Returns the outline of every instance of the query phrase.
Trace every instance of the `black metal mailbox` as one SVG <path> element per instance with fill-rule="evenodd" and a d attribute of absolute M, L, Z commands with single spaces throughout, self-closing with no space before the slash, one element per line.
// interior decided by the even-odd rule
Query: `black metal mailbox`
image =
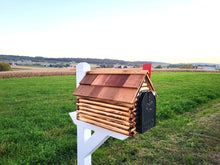
<path fill-rule="evenodd" d="M 142 91 L 139 95 L 137 101 L 136 110 L 137 108 L 136 115 L 136 131 L 140 133 L 144 133 L 145 132 L 156 125 L 156 99 L 153 93 L 148 91 Z"/>

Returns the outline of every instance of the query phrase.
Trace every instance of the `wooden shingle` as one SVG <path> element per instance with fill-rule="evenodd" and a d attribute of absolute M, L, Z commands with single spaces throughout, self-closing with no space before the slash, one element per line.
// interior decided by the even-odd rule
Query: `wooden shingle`
<path fill-rule="evenodd" d="M 95 125 L 133 137 L 135 136 L 136 132 L 136 122 L 135 118 L 137 109 L 136 108 L 136 104 L 137 98 L 139 94 L 142 90 L 154 91 L 153 85 L 151 81 L 147 75 L 147 71 L 123 71 L 91 71 L 87 72 L 85 77 L 81 80 L 80 84 L 73 94 L 77 96 L 77 119 Z"/>
<path fill-rule="evenodd" d="M 117 71 L 103 72 L 91 71 L 86 73 L 86 75 L 82 80 L 79 87 L 74 91 L 73 95 L 80 96 L 88 97 L 107 100 L 114 101 L 129 103 L 134 103 L 137 94 L 146 77 L 147 77 L 147 71 Z M 153 90 L 152 85 L 150 83 L 149 87 Z M 146 82 L 151 83 L 150 79 Z"/>

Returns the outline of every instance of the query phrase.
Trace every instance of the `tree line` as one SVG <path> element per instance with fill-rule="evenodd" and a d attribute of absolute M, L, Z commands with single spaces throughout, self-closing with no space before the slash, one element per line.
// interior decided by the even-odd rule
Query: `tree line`
<path fill-rule="evenodd" d="M 148 63 L 150 63 L 155 64 L 153 63 L 160 64 L 166 64 L 166 63 L 147 61 L 128 61 L 112 59 L 107 59 L 89 58 L 47 58 L 38 56 L 34 57 L 27 56 L 9 55 L 0 55 L 0 61 L 10 61 L 8 62 L 15 61 L 28 61 L 37 62 L 54 63 L 68 63 L 72 62 L 73 63 L 86 62 L 90 64 L 95 64 L 99 65 L 103 64 L 108 65 L 116 64 L 125 65 L 133 65 L 131 66 L 142 65 Z"/>

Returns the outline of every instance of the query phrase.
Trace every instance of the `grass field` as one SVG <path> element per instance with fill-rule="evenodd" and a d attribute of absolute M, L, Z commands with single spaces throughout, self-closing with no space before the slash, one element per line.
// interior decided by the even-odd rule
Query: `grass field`
<path fill-rule="evenodd" d="M 115 140 L 111 138 L 93 154 L 93 164 L 194 164 L 220 164 L 220 74 L 216 73 L 152 73 L 152 80 L 158 94 L 157 103 L 157 126 L 143 134 L 139 134 L 134 138 L 129 138 L 124 141 Z M 76 128 L 69 116 L 69 112 L 75 111 L 75 97 L 71 96 L 75 88 L 75 76 L 65 76 L 61 77 L 45 77 L 31 78 L 9 79 L 0 79 L 0 164 L 76 164 Z"/>

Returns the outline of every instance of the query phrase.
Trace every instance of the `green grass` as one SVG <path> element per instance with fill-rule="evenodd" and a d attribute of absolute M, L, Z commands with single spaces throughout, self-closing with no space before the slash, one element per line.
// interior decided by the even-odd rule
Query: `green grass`
<path fill-rule="evenodd" d="M 218 99 L 211 103 L 210 103 L 203 107 L 198 108 L 196 113 L 187 112 L 183 115 L 177 115 L 172 119 L 164 120 L 158 123 L 156 127 L 142 134 L 137 134 L 135 138 L 130 138 L 122 141 L 111 139 L 97 150 L 93 155 L 93 164 L 120 164 L 132 165 L 151 164 L 219 164 L 220 162 L 220 99 Z"/>
<path fill-rule="evenodd" d="M 31 67 L 43 68 L 47 68 L 41 65 L 28 65 L 30 64 L 24 65 L 20 64 L 16 66 L 18 66 Z"/>
<path fill-rule="evenodd" d="M 219 112 L 220 92 L 220 74 L 208 73 L 152 73 L 152 79 L 155 88 L 158 94 L 157 103 L 157 126 L 143 134 L 139 134 L 134 138 L 129 138 L 124 141 L 115 140 L 111 138 L 93 154 L 93 164 L 188 164 L 217 164 L 219 152 L 220 134 L 219 126 L 220 116 Z M 77 145 L 76 142 L 76 128 L 69 116 L 69 112 L 75 111 L 75 97 L 71 96 L 75 88 L 75 76 L 64 76 L 62 77 L 44 77 L 34 78 L 4 79 L 0 79 L 0 164 L 76 164 Z"/>
<path fill-rule="evenodd" d="M 220 97 L 220 74 L 204 73 L 196 73 L 190 72 L 192 73 L 154 73 L 152 77 L 152 81 L 154 82 L 154 86 L 158 94 L 157 105 L 157 117 L 160 119 L 167 119 L 172 117 L 177 114 L 181 114 L 185 112 L 192 111 L 197 107 L 207 103 L 211 100 Z"/>
<path fill-rule="evenodd" d="M 73 124 L 68 114 L 70 112 L 75 110 L 75 97 L 71 96 L 75 86 L 75 77 L 71 76 L 65 77 L 46 77 L 32 78 L 10 79 L 0 80 L 0 94 L 1 98 L 0 102 L 1 106 L 0 113 L 0 163 L 7 164 L 22 164 L 29 163 L 33 164 L 42 163 L 67 162 L 71 161 L 76 158 L 76 128 Z"/>

